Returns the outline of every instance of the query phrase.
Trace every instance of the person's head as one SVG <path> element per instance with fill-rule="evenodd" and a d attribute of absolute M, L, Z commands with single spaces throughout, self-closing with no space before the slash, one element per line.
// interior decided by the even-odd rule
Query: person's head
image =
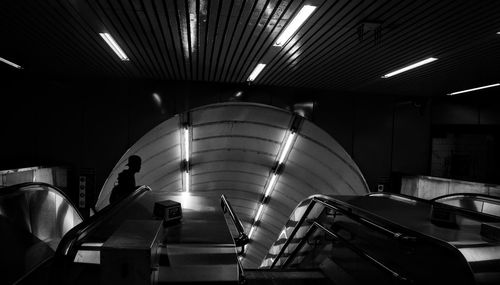
<path fill-rule="evenodd" d="M 141 168 L 141 160 L 140 156 L 134 155 L 130 156 L 128 159 L 127 167 L 128 165 L 129 169 L 135 172 L 139 172 Z"/>

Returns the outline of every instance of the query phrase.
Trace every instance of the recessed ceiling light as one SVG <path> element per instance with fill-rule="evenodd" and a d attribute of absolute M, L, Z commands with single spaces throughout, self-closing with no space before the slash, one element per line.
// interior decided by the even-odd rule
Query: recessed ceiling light
<path fill-rule="evenodd" d="M 418 67 L 429 63 L 437 60 L 437 58 L 431 57 L 428 58 L 423 60 L 412 64 L 394 71 L 389 73 L 382 76 L 382 78 L 388 78 L 393 76 L 404 72 Z"/>
<path fill-rule="evenodd" d="M 22 69 L 22 67 L 21 66 L 10 61 L 0 57 L 0 61 L 9 65 L 13 67 L 18 69 Z"/>
<path fill-rule="evenodd" d="M 265 68 L 266 64 L 260 63 L 254 68 L 254 69 L 248 78 L 247 81 L 254 81 L 264 68 Z"/>
<path fill-rule="evenodd" d="M 489 85 L 473 88 L 464 90 L 451 93 L 447 94 L 448 95 L 455 95 L 470 92 L 479 90 L 493 87 L 500 86 L 500 83 L 496 83 L 494 84 Z"/>
<path fill-rule="evenodd" d="M 285 29 L 278 38 L 274 45 L 277 46 L 281 46 L 285 44 L 295 33 L 303 24 L 310 16 L 314 11 L 316 8 L 316 6 L 308 5 L 304 5 L 301 9 L 286 28 Z"/>
<path fill-rule="evenodd" d="M 109 33 L 99 33 L 100 35 L 111 48 L 117 55 L 122 61 L 129 61 L 129 59 L 122 49 L 120 47 Z"/>

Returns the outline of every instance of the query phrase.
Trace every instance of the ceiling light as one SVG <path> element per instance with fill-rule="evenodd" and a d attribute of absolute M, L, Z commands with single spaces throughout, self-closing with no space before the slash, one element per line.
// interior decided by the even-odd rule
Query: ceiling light
<path fill-rule="evenodd" d="M 437 58 L 431 57 L 429 57 L 429 58 L 407 66 L 400 69 L 394 71 L 383 76 L 381 77 L 384 78 L 388 78 L 401 73 L 415 68 L 437 60 Z"/>
<path fill-rule="evenodd" d="M 248 78 L 247 81 L 254 81 L 256 78 L 265 67 L 266 65 L 267 64 L 259 63 L 254 69 Z"/>
<path fill-rule="evenodd" d="M 100 35 L 106 42 L 117 55 L 122 61 L 129 61 L 129 59 L 127 56 L 113 38 L 109 33 L 100 33 Z"/>
<path fill-rule="evenodd" d="M 290 152 L 293 140 L 295 136 L 295 133 L 291 132 L 288 136 L 287 140 L 279 158 L 278 163 L 279 164 L 283 163 L 284 160 L 288 154 Z"/>
<path fill-rule="evenodd" d="M 496 83 L 494 84 L 488 85 L 475 88 L 469 89 L 464 90 L 451 93 L 447 94 L 448 95 L 455 95 L 470 92 L 479 90 L 493 87 L 500 86 L 500 83 Z"/>
<path fill-rule="evenodd" d="M 285 44 L 295 33 L 303 24 L 310 16 L 314 11 L 316 8 L 316 6 L 306 5 L 304 5 L 301 9 L 286 28 L 285 29 L 278 38 L 274 45 L 277 46 L 281 46 Z"/>
<path fill-rule="evenodd" d="M 13 67 L 18 69 L 22 69 L 22 67 L 21 66 L 10 61 L 0 57 L 0 61 L 5 63 Z"/>

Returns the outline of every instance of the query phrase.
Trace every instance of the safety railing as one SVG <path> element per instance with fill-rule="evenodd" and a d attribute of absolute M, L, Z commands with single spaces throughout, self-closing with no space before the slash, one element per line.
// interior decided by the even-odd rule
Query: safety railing
<path fill-rule="evenodd" d="M 274 259 L 269 269 L 275 269 L 279 260 L 283 257 L 287 249 L 293 241 L 298 242 L 284 261 L 280 265 L 280 269 L 284 269 L 292 262 L 296 255 L 301 249 L 307 238 L 311 233 L 318 229 L 322 230 L 328 235 L 341 242 L 359 256 L 375 266 L 384 272 L 395 278 L 397 282 L 405 283 L 410 281 L 405 277 L 379 260 L 363 251 L 363 250 L 339 235 L 331 231 L 319 223 L 315 220 L 319 214 L 312 218 L 308 216 L 316 205 L 320 205 L 327 209 L 340 213 L 345 217 L 351 220 L 370 228 L 375 231 L 392 238 L 402 241 L 416 242 L 416 238 L 390 229 L 353 213 L 352 209 L 341 203 L 335 201 L 330 197 L 322 195 L 315 195 L 308 198 L 309 202 L 307 207 L 289 235 L 278 253 Z M 298 232 L 306 222 L 309 227 L 302 236 L 296 237 Z"/>
<path fill-rule="evenodd" d="M 238 232 L 238 237 L 234 238 L 235 244 L 236 246 L 241 247 L 240 255 L 244 253 L 244 247 L 249 241 L 249 239 L 247 235 L 244 231 L 243 225 L 242 224 L 240 220 L 235 213 L 232 207 L 227 199 L 223 193 L 221 196 L 221 207 L 224 213 L 229 213 L 230 216 L 232 221 Z"/>

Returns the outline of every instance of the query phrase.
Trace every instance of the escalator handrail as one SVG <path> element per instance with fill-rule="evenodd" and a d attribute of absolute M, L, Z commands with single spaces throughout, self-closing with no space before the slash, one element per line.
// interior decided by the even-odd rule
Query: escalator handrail
<path fill-rule="evenodd" d="M 229 214 L 240 236 L 246 236 L 243 226 L 240 220 L 234 212 L 233 208 L 232 207 L 227 199 L 223 193 L 221 196 L 221 206 L 224 213 L 227 211 Z"/>
<path fill-rule="evenodd" d="M 342 213 L 346 217 L 359 223 L 369 227 L 392 238 L 404 240 L 414 240 L 414 237 L 407 236 L 399 232 L 395 232 L 383 226 L 362 217 L 352 212 L 350 208 L 345 209 L 341 206 L 348 206 L 346 205 L 331 205 L 335 202 L 331 197 L 324 195 L 317 194 L 311 196 L 303 201 L 310 200 L 308 207 L 297 224 L 295 226 L 292 232 L 288 237 L 285 243 L 278 254 L 275 258 L 270 268 L 271 269 L 275 266 L 277 262 L 281 257 L 288 246 L 291 240 L 293 240 L 298 230 L 302 225 L 310 211 L 317 202 L 328 208 Z"/>
<path fill-rule="evenodd" d="M 68 255 L 72 256 L 75 251 L 75 247 L 78 241 L 92 233 L 97 228 L 102 224 L 112 218 L 116 212 L 123 208 L 131 202 L 135 200 L 140 196 L 147 191 L 151 191 L 151 187 L 143 185 L 139 187 L 131 194 L 117 203 L 108 205 L 94 215 L 73 228 L 63 237 L 58 246 L 55 255 L 56 259 L 67 257 Z"/>
<path fill-rule="evenodd" d="M 469 193 L 458 193 L 448 194 L 434 198 L 429 200 L 412 196 L 397 193 L 379 192 L 376 192 L 365 195 L 367 196 L 378 197 L 396 197 L 415 201 L 421 203 L 429 204 L 435 207 L 438 207 L 452 211 L 462 216 L 477 220 L 480 220 L 484 222 L 491 222 L 500 223 L 500 217 L 490 214 L 476 211 L 469 209 L 458 207 L 460 206 L 450 205 L 439 201 L 439 199 L 457 196 L 470 197 L 478 197 L 483 199 L 486 201 L 497 202 L 500 206 L 500 197 L 497 197 L 483 194 Z"/>
<path fill-rule="evenodd" d="M 440 202 L 437 200 L 448 199 L 457 197 L 463 197 L 480 198 L 487 201 L 491 201 L 497 203 L 495 204 L 500 204 L 500 197 L 485 194 L 479 193 L 451 193 L 453 194 L 448 194 L 440 196 L 430 199 L 430 201 L 435 202 Z"/>
<path fill-rule="evenodd" d="M 34 189 L 28 187 L 36 187 L 36 186 L 45 188 L 49 188 L 53 190 L 62 197 L 70 204 L 81 219 L 81 220 L 85 220 L 79 210 L 65 192 L 57 187 L 48 183 L 42 182 L 27 182 L 8 186 L 0 189 L 0 198 L 4 196 L 12 195 L 17 193 L 20 191 L 42 191 L 47 189 Z"/>

